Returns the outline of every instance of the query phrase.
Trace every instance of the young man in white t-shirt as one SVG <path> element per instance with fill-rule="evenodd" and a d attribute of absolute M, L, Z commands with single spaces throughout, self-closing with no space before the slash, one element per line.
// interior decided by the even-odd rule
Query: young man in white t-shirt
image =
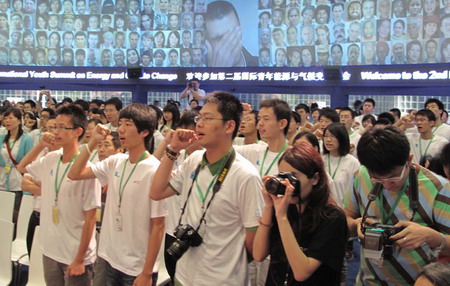
<path fill-rule="evenodd" d="M 243 115 L 242 121 L 239 129 L 239 133 L 245 137 L 236 137 L 234 140 L 233 145 L 247 145 L 252 144 L 259 143 L 259 135 L 257 127 L 258 125 L 258 111 L 254 110 L 251 111 Z"/>
<path fill-rule="evenodd" d="M 91 285 L 93 265 L 96 257 L 96 243 L 94 233 L 96 208 L 100 206 L 100 186 L 97 180 L 88 180 L 75 182 L 67 178 L 67 172 L 79 153 L 78 141 L 83 136 L 87 121 L 83 111 L 74 105 L 59 109 L 56 119 L 56 129 L 54 135 L 46 133 L 38 145 L 31 150 L 21 162 L 17 169 L 21 172 L 29 172 L 36 180 L 41 181 L 41 226 L 43 262 L 45 280 L 47 285 Z M 52 152 L 30 164 L 45 147 L 51 147 L 53 142 L 58 145 L 62 146 L 62 150 Z"/>
<path fill-rule="evenodd" d="M 435 115 L 436 120 L 432 131 L 434 135 L 439 135 L 445 138 L 449 141 L 450 141 L 450 125 L 446 124 L 447 123 L 442 122 L 441 118 L 444 111 L 444 107 L 443 103 L 439 100 L 435 98 L 431 98 L 426 101 L 424 105 L 425 108 L 431 110 Z"/>
<path fill-rule="evenodd" d="M 112 131 L 117 131 L 118 127 L 119 117 L 120 110 L 121 110 L 123 105 L 121 100 L 116 97 L 115 97 L 108 99 L 105 103 L 105 107 L 104 112 L 106 117 L 108 121 L 108 124 L 106 124 L 107 128 Z"/>
<path fill-rule="evenodd" d="M 339 113 L 340 123 L 342 123 L 345 127 L 349 136 L 350 142 L 350 152 L 353 156 L 357 157 L 356 151 L 357 145 L 361 136 L 359 132 L 355 132 L 352 128 L 354 121 L 355 116 L 355 112 L 351 109 L 348 107 L 342 107 Z"/>
<path fill-rule="evenodd" d="M 419 133 L 406 133 L 411 148 L 410 152 L 414 155 L 412 159 L 414 163 L 419 164 L 423 157 L 431 156 L 432 157 L 438 157 L 442 149 L 448 142 L 448 140 L 440 136 L 433 133 L 433 126 L 435 126 L 436 118 L 434 112 L 428 109 L 422 109 L 417 112 L 415 118 L 417 129 Z"/>
<path fill-rule="evenodd" d="M 159 179 L 154 182 L 150 191 L 150 197 L 156 201 L 179 193 L 182 203 L 187 205 L 179 223 L 184 226 L 189 225 L 196 229 L 202 238 L 202 243 L 196 247 L 190 246 L 176 264 L 175 284 L 185 286 L 194 285 L 198 286 L 221 285 L 246 285 L 248 275 L 246 250 L 251 253 L 255 232 L 263 203 L 261 194 L 262 184 L 257 171 L 250 162 L 235 152 L 231 145 L 237 133 L 242 113 L 242 106 L 237 98 L 227 92 L 216 92 L 209 95 L 203 108 L 197 117 L 196 136 L 192 130 L 183 130 L 169 131 L 170 144 L 155 175 Z M 197 139 L 207 151 L 197 151 L 190 155 L 185 162 L 172 173 L 173 165 L 180 151 L 195 142 Z M 228 163 L 232 166 L 227 168 Z"/>
<path fill-rule="evenodd" d="M 362 120 L 364 116 L 369 114 L 372 115 L 377 119 L 377 117 L 374 113 L 376 104 L 374 99 L 370 98 L 367 98 L 363 101 L 362 114 L 356 117 L 355 118 L 354 120 L 356 124 L 357 125 L 355 129 L 359 130 L 363 130 L 364 129 L 362 125 Z"/>
<path fill-rule="evenodd" d="M 167 212 L 164 202 L 156 202 L 148 199 L 148 191 L 153 181 L 159 161 L 145 150 L 156 128 L 156 115 L 154 110 L 146 105 L 139 103 L 134 103 L 129 105 L 120 112 L 118 123 L 118 131 L 122 147 L 127 150 L 129 154 L 120 154 L 114 155 L 92 166 L 85 167 L 91 152 L 100 140 L 104 140 L 110 130 L 98 124 L 89 141 L 85 146 L 69 172 L 68 177 L 77 180 L 83 180 L 98 178 L 102 185 L 108 184 L 108 192 L 100 237 L 98 256 L 105 261 L 106 285 L 156 285 L 158 267 L 157 258 L 164 233 L 164 218 Z"/>

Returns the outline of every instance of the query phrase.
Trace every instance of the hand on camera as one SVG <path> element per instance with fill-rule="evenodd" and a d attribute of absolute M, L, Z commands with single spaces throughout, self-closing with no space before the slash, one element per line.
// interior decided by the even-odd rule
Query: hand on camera
<path fill-rule="evenodd" d="M 399 221 L 394 227 L 405 227 L 402 231 L 392 236 L 391 235 L 391 239 L 396 241 L 396 243 L 399 247 L 407 249 L 415 249 L 422 245 L 423 243 L 427 243 L 431 235 L 433 230 L 431 228 L 420 225 L 414 222 L 408 221 Z"/>

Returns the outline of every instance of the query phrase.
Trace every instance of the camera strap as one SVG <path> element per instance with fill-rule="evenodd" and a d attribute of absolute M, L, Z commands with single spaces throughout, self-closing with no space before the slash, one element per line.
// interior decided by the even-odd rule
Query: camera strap
<path fill-rule="evenodd" d="M 410 208 L 410 212 L 407 213 L 407 216 L 411 222 L 419 207 L 418 194 L 418 180 L 416 171 L 416 167 L 412 164 L 410 167 L 409 176 L 409 192 Z M 373 187 L 371 191 L 368 196 L 368 202 L 365 208 L 362 223 L 363 225 L 367 217 L 367 213 L 370 205 L 382 192 L 383 187 L 381 183 L 376 183 Z M 382 219 L 382 223 L 386 224 L 387 222 L 393 214 L 404 192 L 405 192 L 406 186 L 402 189 L 401 193 L 395 202 L 386 218 Z M 384 215 L 384 209 L 382 204 L 383 212 Z M 380 203 L 383 204 L 383 199 Z"/>
<path fill-rule="evenodd" d="M 206 213 L 217 192 L 219 191 L 222 184 L 229 172 L 229 170 L 236 156 L 236 152 L 233 148 L 230 154 L 229 154 L 227 159 L 220 171 L 212 190 L 214 191 L 211 198 L 206 206 L 200 219 L 200 223 L 196 229 L 197 232 L 201 225 L 205 220 Z M 188 201 L 192 192 L 193 187 L 194 183 L 197 179 L 199 173 L 203 165 L 200 163 L 195 170 L 191 185 L 189 189 L 187 197 L 185 202 L 181 210 L 182 210 L 179 220 L 178 225 L 180 225 L 187 206 Z"/>

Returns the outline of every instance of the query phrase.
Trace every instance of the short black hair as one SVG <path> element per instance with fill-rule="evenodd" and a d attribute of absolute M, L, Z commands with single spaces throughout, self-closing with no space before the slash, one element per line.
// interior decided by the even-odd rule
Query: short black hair
<path fill-rule="evenodd" d="M 114 105 L 117 111 L 120 111 L 122 109 L 123 105 L 121 100 L 117 97 L 114 97 L 109 99 L 105 102 L 105 106 L 108 105 Z"/>
<path fill-rule="evenodd" d="M 232 13 L 236 16 L 238 22 L 240 25 L 240 22 L 239 17 L 235 8 L 232 4 L 227 1 L 216 1 L 208 4 L 207 9 L 206 17 L 206 21 L 210 21 L 219 20 Z"/>
<path fill-rule="evenodd" d="M 196 125 L 195 118 L 197 114 L 195 112 L 191 111 L 184 112 L 180 119 L 178 125 L 178 127 L 186 128 L 193 125 L 194 126 Z"/>
<path fill-rule="evenodd" d="M 427 108 L 427 105 L 431 103 L 433 103 L 437 104 L 440 110 L 443 110 L 444 109 L 444 105 L 443 104 L 439 99 L 435 98 L 429 98 L 431 99 L 427 99 L 424 105 L 424 108 Z"/>
<path fill-rule="evenodd" d="M 319 142 L 317 138 L 313 133 L 307 131 L 304 131 L 297 133 L 292 141 L 294 143 L 299 139 L 303 137 L 305 137 L 312 146 L 320 153 L 320 146 Z"/>
<path fill-rule="evenodd" d="M 53 109 L 47 108 L 43 108 L 41 111 L 41 115 L 43 111 L 44 112 L 48 112 L 50 116 L 55 116 L 55 111 Z"/>
<path fill-rule="evenodd" d="M 61 103 L 63 104 L 67 102 L 69 103 L 73 103 L 73 100 L 71 98 L 67 97 L 65 97 L 62 101 Z"/>
<path fill-rule="evenodd" d="M 344 111 L 350 112 L 352 117 L 352 119 L 354 119 L 356 114 L 355 113 L 351 108 L 347 107 L 342 107 L 340 110 L 339 115 Z"/>
<path fill-rule="evenodd" d="M 267 99 L 262 101 L 260 104 L 259 108 L 273 108 L 274 114 L 276 115 L 277 121 L 283 120 L 283 119 L 287 120 L 287 124 L 284 130 L 284 134 L 285 136 L 288 132 L 290 123 L 291 115 L 291 109 L 287 102 L 277 98 L 273 98 L 271 99 Z"/>
<path fill-rule="evenodd" d="M 367 102 L 372 103 L 373 107 L 375 107 L 376 103 L 375 105 L 375 100 L 371 98 L 366 98 L 363 102 L 363 104 Z"/>
<path fill-rule="evenodd" d="M 157 126 L 156 115 L 155 111 L 150 107 L 144 104 L 140 103 L 132 103 L 121 110 L 119 114 L 119 119 L 128 119 L 132 120 L 136 127 L 139 133 L 140 133 L 146 130 L 150 133 L 144 138 L 144 143 L 147 149 L 156 127 Z"/>
<path fill-rule="evenodd" d="M 24 105 L 28 103 L 28 105 L 29 103 L 31 107 L 34 108 L 36 107 L 36 102 L 34 100 L 28 99 L 30 100 L 26 100 L 24 103 Z"/>
<path fill-rule="evenodd" d="M 233 120 L 235 123 L 235 130 L 233 131 L 232 138 L 233 139 L 235 138 L 238 132 L 242 116 L 243 110 L 242 105 L 239 99 L 230 93 L 223 91 L 216 91 L 208 95 L 204 104 L 209 103 L 217 104 L 218 111 L 222 116 L 224 120 Z M 209 5 L 213 4 L 217 2 L 214 2 Z"/>
<path fill-rule="evenodd" d="M 387 175 L 396 167 L 405 165 L 409 157 L 410 151 L 410 146 L 407 137 L 399 130 L 396 127 L 390 126 L 383 128 L 374 128 L 363 134 L 358 143 L 357 148 L 357 155 L 360 162 L 363 165 L 370 171 L 379 175 Z"/>
<path fill-rule="evenodd" d="M 71 122 L 73 125 L 73 127 L 78 127 L 82 128 L 83 132 L 82 133 L 79 137 L 78 140 L 80 140 L 84 135 L 86 130 L 87 122 L 87 118 L 83 110 L 79 107 L 73 104 L 68 105 L 70 106 L 63 106 L 59 109 L 58 109 L 56 114 L 57 116 L 62 115 L 66 115 L 71 117 Z"/>
<path fill-rule="evenodd" d="M 365 114 L 367 115 L 364 115 L 361 122 L 366 122 L 364 121 L 370 120 L 372 125 L 375 125 L 376 121 L 375 117 L 374 116 L 370 114 Z"/>
<path fill-rule="evenodd" d="M 296 113 L 299 109 L 301 109 L 305 110 L 306 113 L 310 113 L 310 107 L 307 105 L 303 103 L 299 103 L 301 104 L 298 104 L 295 108 Z"/>
<path fill-rule="evenodd" d="M 159 120 L 163 117 L 163 113 L 161 109 L 154 105 L 151 105 L 150 103 L 149 107 L 150 107 L 156 112 L 157 122 L 159 122 Z"/>
<path fill-rule="evenodd" d="M 344 156 L 348 154 L 350 151 L 350 142 L 349 138 L 348 133 L 345 127 L 342 123 L 332 123 L 325 128 L 323 133 L 324 137 L 327 130 L 328 130 L 331 134 L 335 136 L 339 143 L 339 146 L 338 151 L 340 156 Z M 325 140 L 323 140 L 323 154 L 327 154 L 331 153 L 325 148 Z"/>
<path fill-rule="evenodd" d="M 328 108 L 324 108 L 320 110 L 320 114 L 318 120 L 319 120 L 323 117 L 325 117 L 329 119 L 334 123 L 336 123 L 340 122 L 340 119 L 338 114 L 334 109 Z"/>
<path fill-rule="evenodd" d="M 401 111 L 397 108 L 393 108 L 389 110 L 389 111 L 393 113 L 399 118 L 401 117 Z"/>
<path fill-rule="evenodd" d="M 118 132 L 113 131 L 108 135 L 112 136 L 112 141 L 113 145 L 116 150 L 120 148 L 121 147 L 120 138 Z"/>
<path fill-rule="evenodd" d="M 301 124 L 301 118 L 299 114 L 297 112 L 293 111 L 292 110 L 291 115 L 294 119 L 296 122 L 296 123 Z"/>
<path fill-rule="evenodd" d="M 389 121 L 391 125 L 395 123 L 395 118 L 391 113 L 387 112 L 383 112 L 378 115 L 378 120 L 385 119 Z"/>
<path fill-rule="evenodd" d="M 428 120 L 431 121 L 436 121 L 436 117 L 434 113 L 430 110 L 426 109 L 422 109 L 418 111 L 417 110 L 416 116 L 419 115 L 427 117 Z"/>
<path fill-rule="evenodd" d="M 89 103 L 86 101 L 82 99 L 77 99 L 77 100 L 73 102 L 73 104 L 80 105 L 85 112 L 88 111 L 89 111 Z"/>

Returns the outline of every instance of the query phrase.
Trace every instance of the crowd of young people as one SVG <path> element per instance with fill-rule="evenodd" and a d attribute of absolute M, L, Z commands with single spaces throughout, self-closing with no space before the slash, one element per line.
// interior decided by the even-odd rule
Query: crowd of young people
<path fill-rule="evenodd" d="M 165 263 L 173 285 L 325 285 L 339 285 L 345 281 L 346 255 L 349 237 L 358 235 L 362 242 L 361 265 L 356 285 L 411 284 L 418 278 L 431 280 L 422 269 L 436 259 L 447 260 L 450 255 L 449 183 L 450 169 L 450 132 L 442 102 L 436 99 L 428 99 L 423 109 L 401 116 L 397 109 L 374 115 L 375 103 L 374 99 L 364 99 L 361 110 L 355 111 L 348 107 L 315 109 L 299 103 L 294 110 L 282 99 L 264 99 L 256 110 L 227 92 L 213 92 L 204 99 L 204 104 L 181 112 L 173 100 L 162 109 L 135 102 L 124 107 L 118 97 L 102 101 L 65 100 L 58 104 L 48 91 L 41 91 L 41 98 L 1 108 L 0 136 L 2 147 L 0 159 L 0 190 L 16 193 L 16 212 L 22 195 L 35 195 L 34 211 L 30 218 L 28 241 L 30 251 L 35 226 L 41 224 L 45 280 L 50 285 L 156 285 L 159 269 L 158 254 L 161 247 L 165 248 Z M 369 223 L 377 222 L 399 228 L 391 238 L 399 250 L 391 256 L 372 258 L 364 241 Z M 379 191 L 372 204 L 367 200 L 377 187 Z M 46 96 L 46 109 L 39 105 Z M 100 239 L 95 239 L 96 229 Z"/>

